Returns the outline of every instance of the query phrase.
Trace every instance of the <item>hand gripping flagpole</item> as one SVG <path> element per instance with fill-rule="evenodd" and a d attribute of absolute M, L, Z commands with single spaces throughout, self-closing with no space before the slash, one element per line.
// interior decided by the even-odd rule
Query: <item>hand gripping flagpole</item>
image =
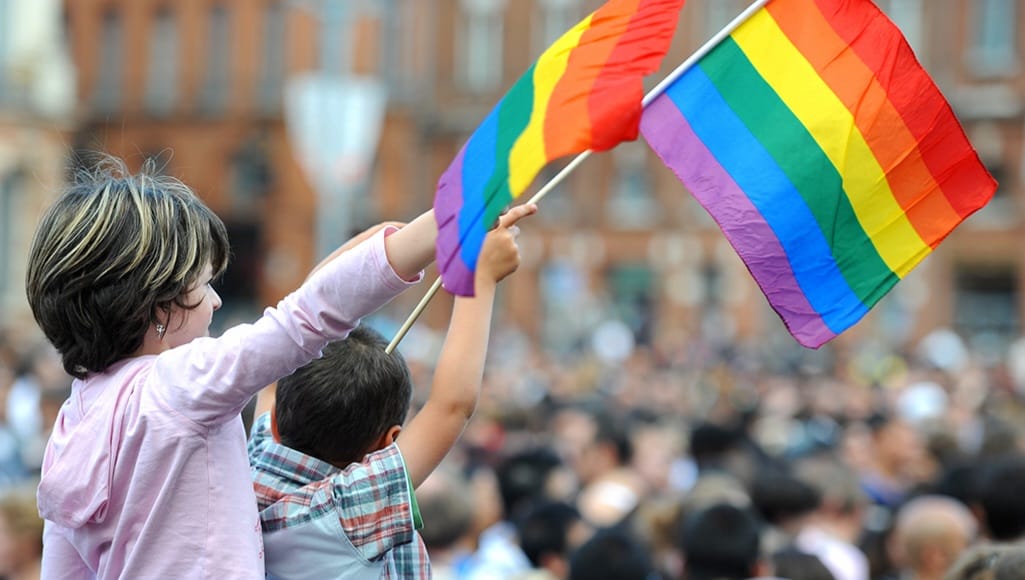
<path fill-rule="evenodd" d="M 752 4 L 718 32 L 646 94 L 642 101 L 642 108 L 646 107 L 695 63 L 706 55 L 716 46 L 756 12 L 772 0 L 755 0 Z M 402 340 L 441 287 L 442 279 L 439 275 L 395 335 L 384 351 L 390 354 Z M 526 203 L 538 203 L 594 152 L 587 150 L 578 155 L 529 199 Z"/>

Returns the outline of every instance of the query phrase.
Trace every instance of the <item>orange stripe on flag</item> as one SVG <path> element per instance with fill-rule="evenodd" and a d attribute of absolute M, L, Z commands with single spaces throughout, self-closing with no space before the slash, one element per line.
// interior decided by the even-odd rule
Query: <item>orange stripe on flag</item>
<path fill-rule="evenodd" d="M 629 28 L 630 18 L 642 0 L 611 2 L 601 7 L 591 16 L 589 28 L 581 35 L 578 45 L 572 49 L 565 73 L 556 85 L 548 102 L 548 111 L 559 111 L 554 115 L 547 115 L 544 135 L 548 160 L 591 148 L 592 135 L 589 97 L 593 86 L 616 47 L 616 42 L 602 42 L 601 38 L 619 37 Z M 567 130 L 566 123 L 572 123 L 574 130 Z M 586 123 L 588 131 L 581 130 Z M 617 24 L 613 29 L 609 23 Z"/>

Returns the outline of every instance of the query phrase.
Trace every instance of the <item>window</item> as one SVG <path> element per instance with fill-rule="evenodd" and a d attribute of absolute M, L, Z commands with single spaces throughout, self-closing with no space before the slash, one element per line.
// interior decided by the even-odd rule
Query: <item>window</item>
<path fill-rule="evenodd" d="M 607 219 L 612 227 L 626 229 L 643 229 L 651 226 L 657 221 L 658 211 L 652 192 L 652 186 L 646 162 L 646 149 L 642 143 L 636 141 L 620 144 L 612 153 L 616 175 L 606 208 Z"/>
<path fill-rule="evenodd" d="M 93 89 L 93 103 L 98 111 L 106 113 L 115 112 L 120 105 L 120 98 L 122 91 L 121 83 L 123 68 L 123 25 L 120 13 L 113 7 L 104 12 L 101 28 L 99 62 L 99 69 L 96 79 L 96 85 Z"/>
<path fill-rule="evenodd" d="M 10 13 L 11 9 L 10 4 L 10 0 L 0 0 L 0 62 L 2 62 L 6 56 L 5 50 L 8 36 L 9 36 L 8 28 L 10 25 Z"/>
<path fill-rule="evenodd" d="M 423 95 L 417 88 L 425 73 L 423 69 L 429 51 L 423 49 L 427 41 L 426 33 L 417 30 L 417 5 L 409 2 L 397 2 L 397 0 L 388 0 L 384 13 L 386 29 L 385 37 L 395 39 L 394 42 L 383 42 L 383 49 L 387 55 L 381 69 L 389 88 L 389 95 L 406 102 L 412 103 L 423 99 Z"/>
<path fill-rule="evenodd" d="M 1015 225 L 1019 214 L 1016 208 L 1016 200 L 1009 194 L 1014 188 L 1014 173 L 1009 170 L 1004 135 L 1001 125 L 994 121 L 981 121 L 968 126 L 968 134 L 981 160 L 999 185 L 992 200 L 977 213 L 978 218 L 973 221 L 972 227 L 1002 228 Z"/>
<path fill-rule="evenodd" d="M 4 177 L 0 182 L 0 296 L 6 294 L 11 281 L 11 256 L 14 246 L 13 234 L 16 218 L 13 214 L 13 188 L 8 177 Z"/>
<path fill-rule="evenodd" d="M 1018 276 L 1012 265 L 994 266 L 963 266 L 957 269 L 955 275 L 955 299 L 954 312 L 955 330 L 971 342 L 997 342 L 1005 344 L 1018 337 L 1020 329 L 1019 321 Z"/>
<path fill-rule="evenodd" d="M 458 79 L 464 88 L 474 92 L 485 92 L 497 89 L 502 79 L 503 57 L 503 13 L 506 0 L 460 0 L 462 22 L 459 39 L 456 45 L 457 55 Z"/>
<path fill-rule="evenodd" d="M 11 25 L 10 11 L 11 12 L 10 0 L 0 0 L 0 67 L 4 66 L 8 57 L 8 45 L 10 34 L 9 29 Z"/>
<path fill-rule="evenodd" d="M 710 261 L 705 263 L 698 269 L 701 282 L 703 302 L 707 306 L 712 307 L 720 305 L 726 290 L 724 280 L 724 276 L 719 264 Z"/>
<path fill-rule="evenodd" d="M 145 101 L 149 112 L 158 116 L 164 116 L 172 112 L 175 104 L 179 82 L 178 34 L 176 20 L 170 8 L 166 6 L 158 9 L 155 16 L 154 27 L 150 38 Z"/>
<path fill-rule="evenodd" d="M 582 19 L 580 0 L 537 0 L 538 6 L 537 23 L 535 37 L 535 54 L 539 54 L 545 50 Z"/>
<path fill-rule="evenodd" d="M 974 24 L 972 43 L 969 56 L 970 62 L 977 74 L 985 76 L 1006 74 L 1015 72 L 1018 63 L 1016 54 L 1017 34 L 1016 0 L 975 0 L 971 3 L 975 12 L 973 20 Z"/>
<path fill-rule="evenodd" d="M 229 9 L 222 4 L 215 4 L 210 8 L 208 26 L 208 40 L 206 54 L 207 64 L 202 92 L 200 96 L 200 106 L 205 113 L 218 114 L 224 111 L 227 101 L 231 68 L 230 59 L 232 42 L 231 35 L 231 25 Z"/>
<path fill-rule="evenodd" d="M 241 146 L 230 158 L 230 182 L 228 188 L 231 201 L 231 210 L 234 217 L 244 216 L 255 220 L 258 216 L 260 200 L 266 196 L 273 184 L 273 172 L 267 152 L 267 137 L 262 134 L 255 134 L 246 139 Z"/>
<path fill-rule="evenodd" d="M 25 235 L 23 217 L 27 171 L 19 167 L 0 178 L 0 296 L 7 294 L 13 294 L 21 279 L 13 273 L 15 257 L 14 253 L 20 245 L 16 242 Z"/>
<path fill-rule="evenodd" d="M 11 23 L 10 13 L 11 9 L 10 0 L 0 0 L 0 103 L 8 102 L 10 98 L 7 77 L 8 44 L 10 35 L 9 30 Z"/>
<path fill-rule="evenodd" d="M 656 277 L 649 264 L 643 263 L 623 263 L 611 266 L 607 274 L 607 289 L 615 317 L 623 322 L 633 331 L 635 339 L 642 344 L 646 344 L 650 341 L 655 312 L 654 299 L 656 295 L 655 283 Z"/>
<path fill-rule="evenodd" d="M 259 106 L 261 111 L 265 113 L 273 113 L 280 110 L 285 73 L 286 21 L 284 4 L 278 0 L 268 3 L 264 18 L 264 39 L 262 59 L 263 68 L 260 75 L 259 96 Z"/>
<path fill-rule="evenodd" d="M 922 0 L 877 0 L 877 4 L 902 32 L 909 44 L 917 53 L 921 55 L 923 30 L 922 11 Z"/>

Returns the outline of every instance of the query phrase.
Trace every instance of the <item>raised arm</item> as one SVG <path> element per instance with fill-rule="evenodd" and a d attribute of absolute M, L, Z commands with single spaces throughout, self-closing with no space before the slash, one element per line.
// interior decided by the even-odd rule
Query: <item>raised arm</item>
<path fill-rule="evenodd" d="M 437 226 L 433 210 L 429 210 L 415 219 L 407 225 L 385 239 L 385 247 L 388 260 L 395 272 L 403 279 L 411 279 L 435 260 L 435 243 L 437 235 Z"/>
<path fill-rule="evenodd" d="M 200 424 L 211 424 L 232 419 L 259 390 L 318 356 L 328 342 L 343 338 L 365 317 L 410 286 L 409 281 L 400 277 L 390 264 L 386 252 L 384 232 L 377 231 L 368 241 L 342 253 L 314 274 L 298 289 L 281 300 L 276 307 L 268 308 L 256 322 L 232 327 L 216 338 L 203 337 L 160 353 L 146 381 L 155 385 L 147 391 L 152 395 L 163 398 L 165 403 Z"/>
<path fill-rule="evenodd" d="M 448 332 L 436 368 L 429 397 L 425 404 L 399 436 L 398 445 L 405 461 L 410 479 L 415 489 L 435 469 L 456 442 L 474 412 L 479 394 L 490 333 L 492 311 L 497 283 L 519 266 L 519 252 L 515 241 L 516 221 L 535 212 L 536 205 L 516 206 L 501 218 L 499 226 L 488 234 L 481 252 L 475 277 L 475 296 L 471 298 L 456 297 Z"/>

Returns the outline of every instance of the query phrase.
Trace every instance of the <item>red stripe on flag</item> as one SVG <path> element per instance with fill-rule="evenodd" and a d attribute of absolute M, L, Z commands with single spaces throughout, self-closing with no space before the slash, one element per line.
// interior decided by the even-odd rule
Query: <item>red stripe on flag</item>
<path fill-rule="evenodd" d="M 624 140 L 636 140 L 642 108 L 643 88 L 642 77 L 658 69 L 675 30 L 679 12 L 685 0 L 642 0 L 627 29 L 621 37 L 596 81 L 588 100 L 592 127 L 602 127 L 601 133 L 593 135 L 590 149 L 597 151 L 608 150 Z M 672 18 L 665 17 L 667 12 L 673 14 Z"/>

